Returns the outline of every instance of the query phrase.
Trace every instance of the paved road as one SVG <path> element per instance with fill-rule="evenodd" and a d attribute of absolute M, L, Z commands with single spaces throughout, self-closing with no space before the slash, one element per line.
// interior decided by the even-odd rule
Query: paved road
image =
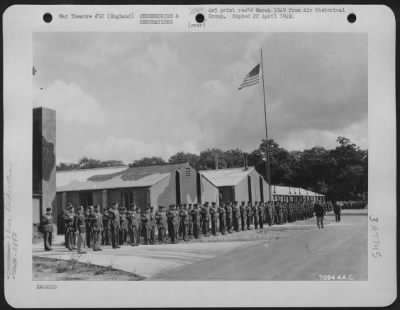
<path fill-rule="evenodd" d="M 279 239 L 253 242 L 245 247 L 239 247 L 227 253 L 155 275 L 149 280 L 320 280 L 320 276 L 329 275 L 351 277 L 355 280 L 367 280 L 367 215 L 344 215 L 340 223 L 332 222 L 332 215 L 326 219 L 331 223 L 319 231 L 316 227 L 310 227 L 311 222 L 305 223 L 305 229 L 286 229 Z"/>

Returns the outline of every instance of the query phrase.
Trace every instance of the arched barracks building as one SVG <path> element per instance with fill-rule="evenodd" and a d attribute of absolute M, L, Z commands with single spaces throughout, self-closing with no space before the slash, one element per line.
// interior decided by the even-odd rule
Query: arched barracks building
<path fill-rule="evenodd" d="M 272 197 L 274 201 L 278 201 L 293 202 L 305 199 L 307 201 L 325 201 L 325 196 L 306 189 L 295 187 L 280 186 L 276 185 L 272 185 L 271 188 L 272 193 Z"/>
<path fill-rule="evenodd" d="M 260 174 L 256 171 L 254 167 L 249 167 L 245 168 L 232 168 L 213 170 L 205 170 L 199 171 L 203 183 L 208 182 L 216 188 L 218 189 L 218 202 L 231 202 L 236 201 L 241 202 L 269 201 L 269 188 L 268 184 Z"/>

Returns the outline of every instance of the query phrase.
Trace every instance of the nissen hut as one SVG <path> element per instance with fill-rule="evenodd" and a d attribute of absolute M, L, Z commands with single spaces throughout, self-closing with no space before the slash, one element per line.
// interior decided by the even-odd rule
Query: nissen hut
<path fill-rule="evenodd" d="M 237 202 L 245 201 L 246 203 L 249 201 L 253 202 L 258 201 L 269 201 L 269 186 L 262 176 L 256 171 L 254 167 L 243 167 L 241 168 L 232 168 L 212 170 L 204 170 L 200 171 L 203 184 L 207 182 L 218 188 L 219 194 L 219 202 L 230 202 L 239 201 Z"/>
<path fill-rule="evenodd" d="M 118 202 L 120 206 L 124 206 L 128 208 L 132 203 L 144 211 L 147 206 L 151 205 L 157 208 L 158 205 L 163 205 L 191 203 L 197 202 L 197 173 L 188 163 L 181 163 L 179 164 L 170 164 L 143 166 L 124 167 L 96 169 L 89 169 L 57 172 L 57 204 L 62 211 L 66 208 L 67 203 L 71 203 L 75 206 L 81 206 L 100 205 L 102 210 L 106 207 L 110 207 L 113 202 Z M 62 212 L 59 212 L 60 216 L 58 221 L 61 221 Z"/>

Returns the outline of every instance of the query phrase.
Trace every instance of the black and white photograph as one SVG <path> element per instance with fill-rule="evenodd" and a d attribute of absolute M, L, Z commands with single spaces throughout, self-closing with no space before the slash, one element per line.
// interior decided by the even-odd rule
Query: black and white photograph
<path fill-rule="evenodd" d="M 4 278 L 6 303 L 15 308 L 103 307 L 374 307 L 390 305 L 397 298 L 396 259 L 396 175 L 395 18 L 389 7 L 376 5 L 48 5 L 19 5 L 8 8 L 3 14 L 4 102 Z"/>
<path fill-rule="evenodd" d="M 345 280 L 367 280 L 368 150 L 368 75 L 367 34 L 353 33 L 70 33 L 33 33 L 33 280 L 293 280 L 318 281 L 329 277 Z"/>

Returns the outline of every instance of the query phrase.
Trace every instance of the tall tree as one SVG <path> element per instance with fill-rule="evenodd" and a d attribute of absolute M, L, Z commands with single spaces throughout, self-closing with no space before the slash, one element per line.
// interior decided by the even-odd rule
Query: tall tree
<path fill-rule="evenodd" d="M 177 163 L 188 162 L 190 166 L 191 166 L 196 169 L 200 168 L 199 167 L 200 156 L 192 153 L 178 152 L 170 157 L 168 161 L 170 163 Z"/>

